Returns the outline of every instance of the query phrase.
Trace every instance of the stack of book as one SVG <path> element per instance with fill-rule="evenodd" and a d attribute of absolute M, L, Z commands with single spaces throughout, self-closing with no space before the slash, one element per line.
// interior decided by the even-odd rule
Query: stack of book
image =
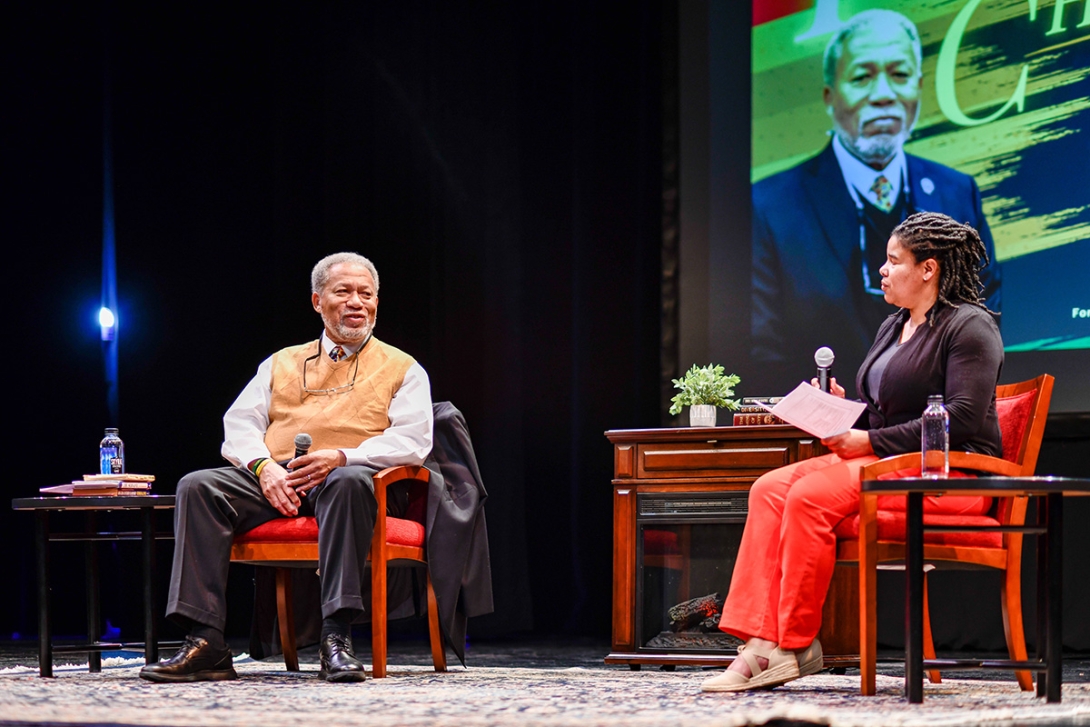
<path fill-rule="evenodd" d="M 785 424 L 780 418 L 769 413 L 767 409 L 760 405 L 764 404 L 770 407 L 781 401 L 783 397 L 743 397 L 738 408 L 733 415 L 733 424 L 737 426 L 742 425 L 762 425 Z"/>
<path fill-rule="evenodd" d="M 102 474 L 84 475 L 82 479 L 59 485 L 40 488 L 40 493 L 54 495 L 85 496 L 117 496 L 146 495 L 150 493 L 154 479 L 154 475 L 129 474 Z"/>

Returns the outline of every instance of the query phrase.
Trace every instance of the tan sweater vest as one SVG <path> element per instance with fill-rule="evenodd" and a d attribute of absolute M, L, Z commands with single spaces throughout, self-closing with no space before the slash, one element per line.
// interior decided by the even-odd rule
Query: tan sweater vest
<path fill-rule="evenodd" d="M 301 432 L 309 433 L 314 441 L 310 450 L 356 448 L 364 441 L 380 434 L 389 427 L 388 408 L 414 359 L 398 349 L 372 338 L 359 353 L 359 366 L 352 389 L 329 394 L 311 394 L 303 391 L 303 369 L 305 360 L 307 388 L 313 389 L 330 389 L 351 383 L 356 366 L 356 356 L 335 363 L 316 341 L 283 349 L 273 355 L 269 417 L 270 422 L 264 440 L 274 460 L 290 459 L 295 454 L 294 437 Z"/>

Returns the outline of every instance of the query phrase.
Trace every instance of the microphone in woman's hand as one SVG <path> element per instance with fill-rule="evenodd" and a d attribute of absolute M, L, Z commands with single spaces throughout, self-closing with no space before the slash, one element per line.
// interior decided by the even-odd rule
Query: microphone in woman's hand
<path fill-rule="evenodd" d="M 815 352 L 814 359 L 817 366 L 817 377 L 820 390 L 830 394 L 831 367 L 835 358 L 834 353 L 830 347 L 821 347 Z"/>

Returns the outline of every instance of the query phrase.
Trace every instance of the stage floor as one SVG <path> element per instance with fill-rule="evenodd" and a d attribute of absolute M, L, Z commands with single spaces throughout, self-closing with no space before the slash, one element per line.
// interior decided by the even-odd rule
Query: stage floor
<path fill-rule="evenodd" d="M 602 660 L 609 651 L 609 642 L 588 639 L 557 640 L 510 639 L 493 641 L 471 642 L 467 647 L 467 667 L 550 669 L 628 669 L 623 667 L 605 665 Z M 389 661 L 390 665 L 418 665 L 431 663 L 428 642 L 421 640 L 399 640 L 389 643 Z M 37 665 L 37 644 L 30 641 L 10 642 L 0 642 L 0 669 Z M 1090 654 L 1070 654 L 1065 657 L 1063 664 L 1063 683 L 1090 683 Z M 880 654 L 878 674 L 895 677 L 903 676 L 903 654 L 893 651 L 885 651 Z M 950 677 L 991 681 L 1014 681 L 1013 672 L 990 670 L 949 672 Z M 299 650 L 301 667 L 318 665 L 317 646 Z M 54 666 L 86 662 L 86 655 L 76 654 L 54 655 Z M 1006 654 L 962 653 L 942 653 L 942 657 L 963 658 L 988 657 L 1004 659 Z M 362 660 L 369 663 L 370 651 L 366 641 L 357 637 L 357 652 Z M 231 645 L 236 656 L 248 650 L 245 640 L 232 640 Z M 706 671 L 710 673 L 716 670 L 697 667 L 675 667 L 679 671 Z M 122 654 L 129 659 L 141 656 L 141 652 L 109 652 L 114 656 Z M 660 671 L 658 667 L 644 666 L 643 670 L 649 672 Z M 456 656 L 447 653 L 451 664 L 457 664 Z M 847 675 L 858 675 L 858 669 L 847 669 Z M 269 658 L 267 663 L 278 663 L 280 658 Z"/>
<path fill-rule="evenodd" d="M 132 727 L 309 727 L 322 722 L 344 727 L 562 727 L 621 727 L 778 725 L 844 727 L 915 727 L 919 725 L 1032 727 L 1090 725 L 1090 657 L 1066 659 L 1063 703 L 1053 705 L 1020 690 L 1006 672 L 946 673 L 940 685 L 925 685 L 925 704 L 909 706 L 904 698 L 900 665 L 893 660 L 881 663 L 877 697 L 860 697 L 858 673 L 813 675 L 773 690 L 734 694 L 702 694 L 699 686 L 713 671 L 681 666 L 672 672 L 646 667 L 640 672 L 602 663 L 609 647 L 605 641 L 515 641 L 471 643 L 467 669 L 453 661 L 447 674 L 434 673 L 426 641 L 391 643 L 389 677 L 354 685 L 327 684 L 316 679 L 317 655 L 313 647 L 301 651 L 302 672 L 285 672 L 282 661 L 236 658 L 239 681 L 173 685 L 156 685 L 138 678 L 140 658 L 109 660 L 101 674 L 89 674 L 73 653 L 57 660 L 56 679 L 38 679 L 34 643 L 0 644 L 0 727 L 121 725 Z M 368 665 L 370 654 L 362 647 L 359 655 Z"/>

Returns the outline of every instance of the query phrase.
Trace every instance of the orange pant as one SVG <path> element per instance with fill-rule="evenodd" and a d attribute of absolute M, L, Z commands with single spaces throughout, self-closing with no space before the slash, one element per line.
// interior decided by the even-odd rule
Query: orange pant
<path fill-rule="evenodd" d="M 778 643 L 783 649 L 802 649 L 808 647 L 820 630 L 823 605 L 836 561 L 836 539 L 834 528 L 842 519 L 859 511 L 860 467 L 878 459 L 875 455 L 845 461 L 832 453 L 785 466 L 762 475 L 753 485 L 749 494 L 749 510 L 719 628 L 744 640 L 755 637 Z"/>
<path fill-rule="evenodd" d="M 860 472 L 862 466 L 879 459 L 874 455 L 846 460 L 830 453 L 766 472 L 755 482 L 749 493 L 749 510 L 719 628 L 746 641 L 754 636 L 777 643 L 786 650 L 807 648 L 820 631 L 823 606 L 836 562 L 836 537 L 833 530 L 844 518 L 855 515 L 859 510 Z M 977 497 L 926 497 L 924 512 L 956 514 L 983 514 L 989 507 L 990 499 Z M 904 497 L 879 497 L 879 509 L 904 510 Z"/>

